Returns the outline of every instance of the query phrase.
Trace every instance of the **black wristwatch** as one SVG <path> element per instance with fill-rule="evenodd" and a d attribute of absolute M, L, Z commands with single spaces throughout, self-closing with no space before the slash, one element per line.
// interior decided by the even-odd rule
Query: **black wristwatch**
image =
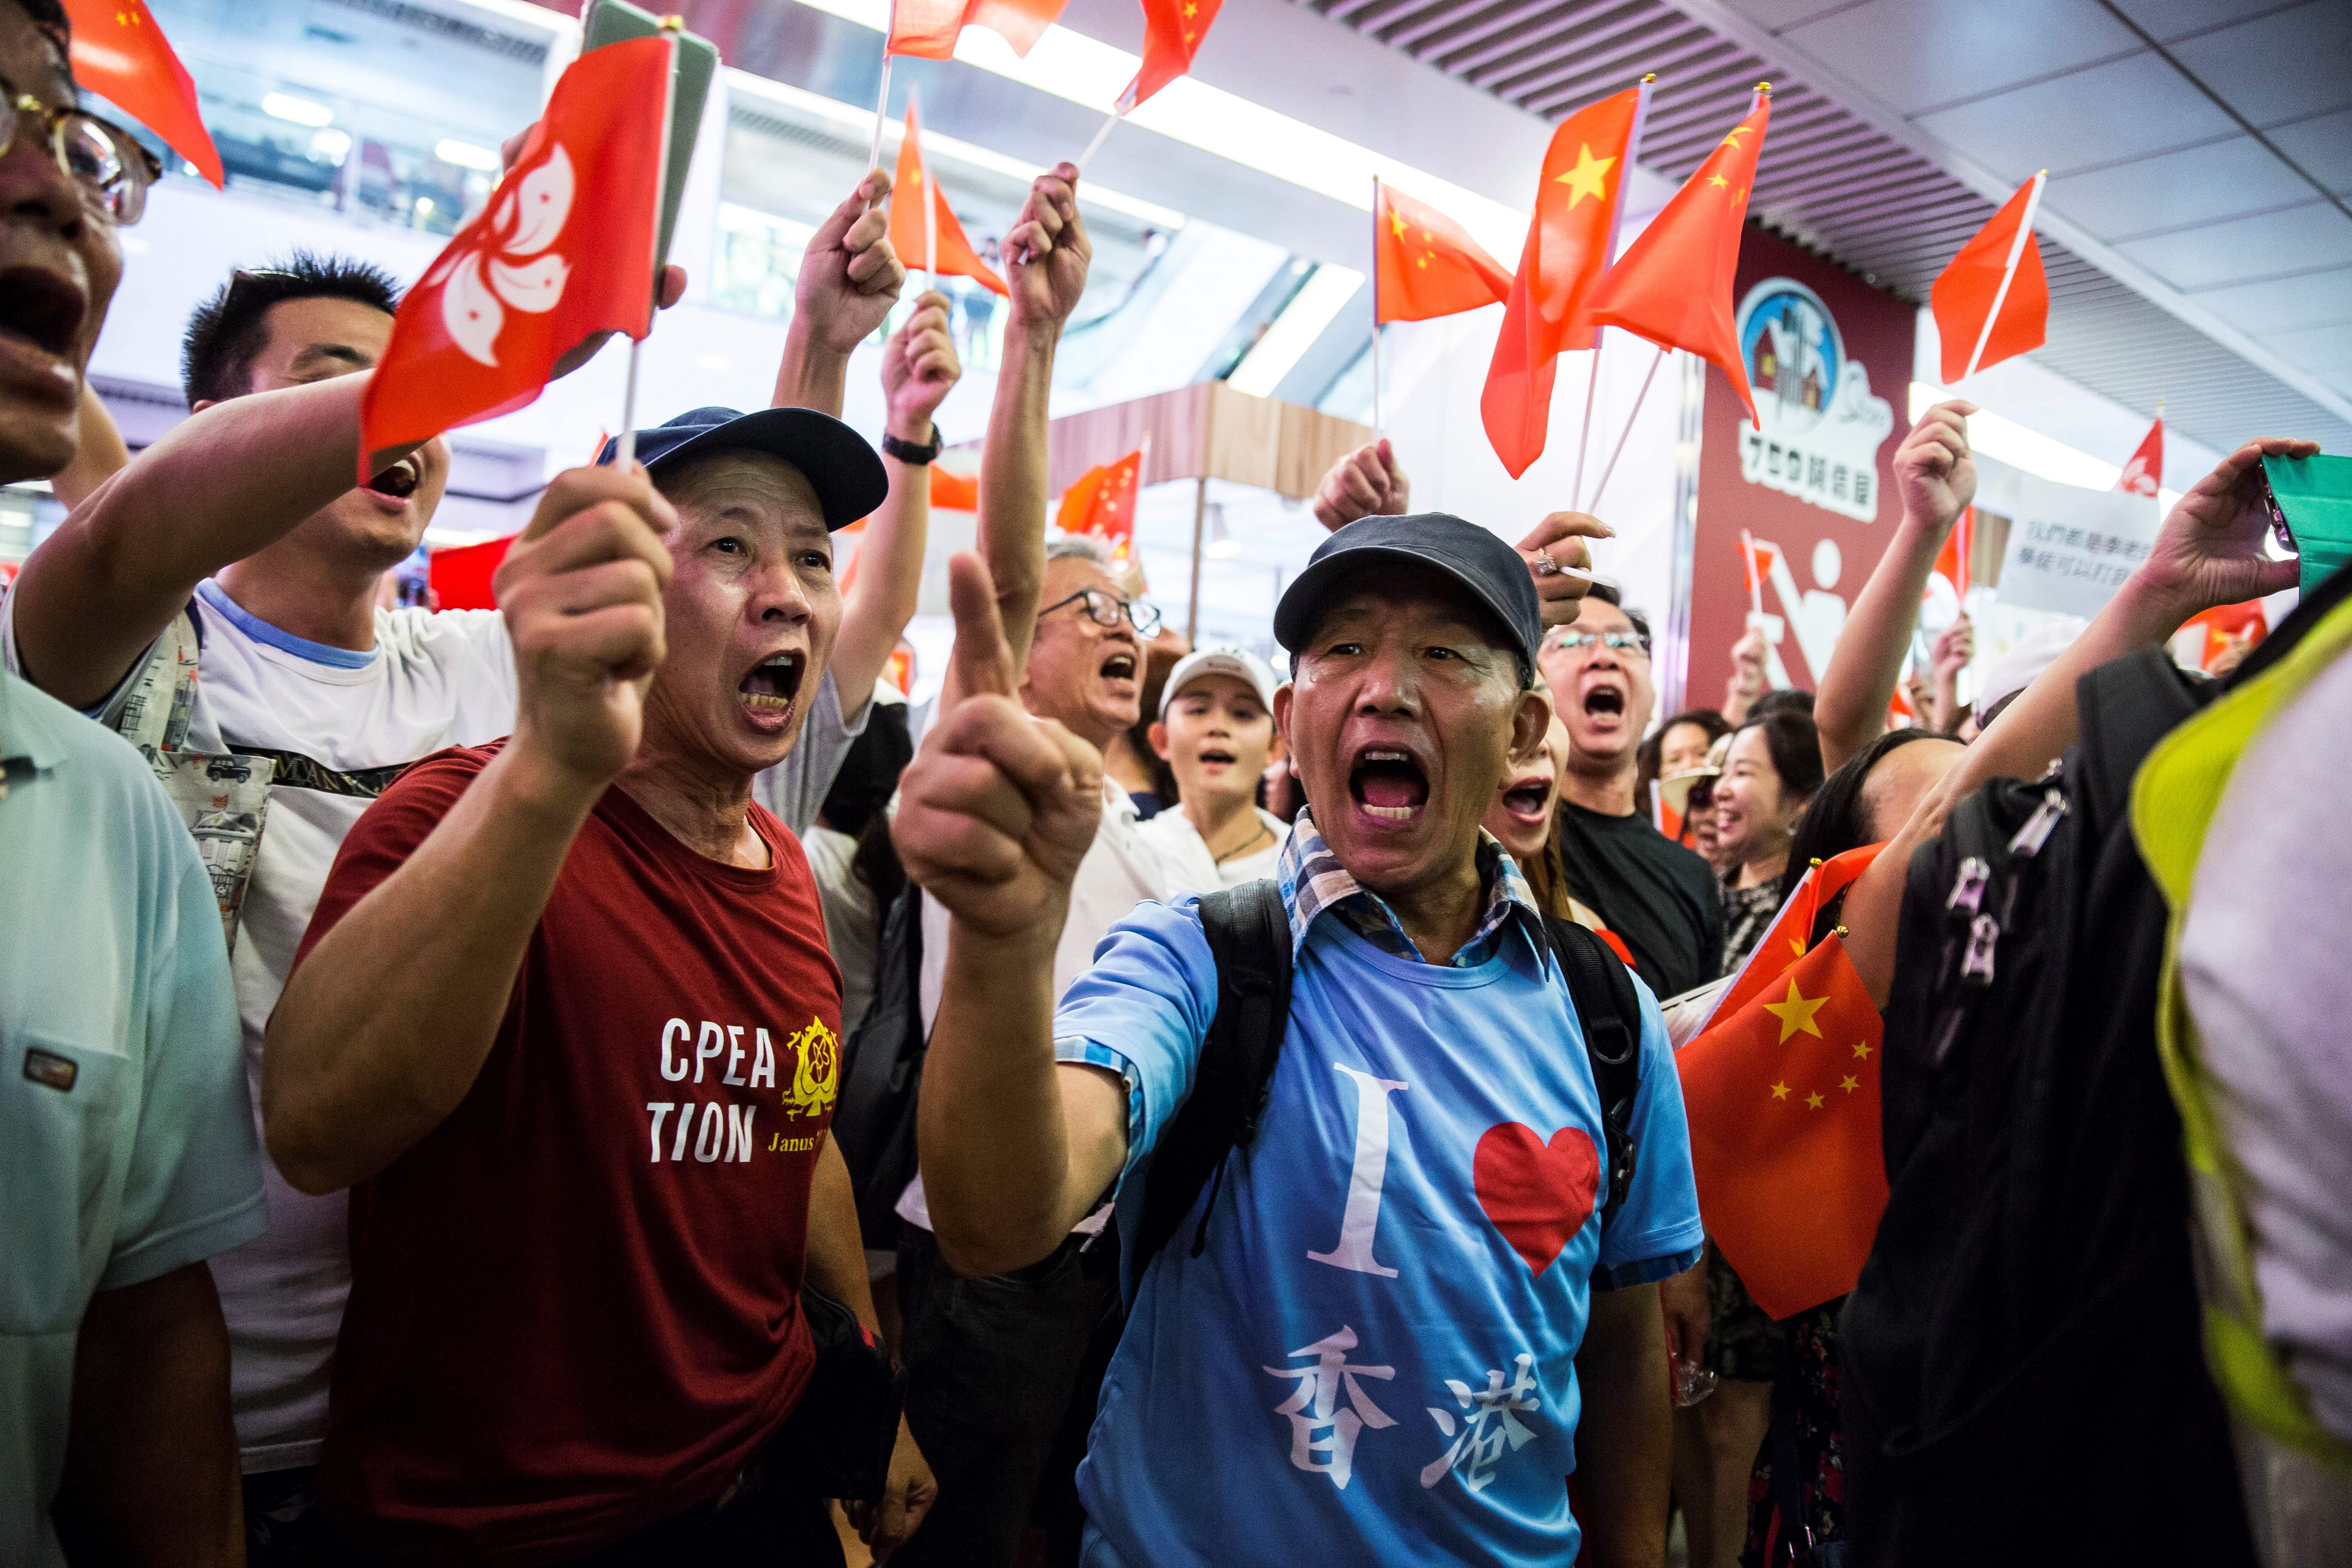
<path fill-rule="evenodd" d="M 933 462 L 942 449 L 943 444 L 938 426 L 934 422 L 930 442 L 921 445 L 902 440 L 886 432 L 882 437 L 881 448 L 884 453 L 903 463 L 912 466 L 925 466 Z"/>

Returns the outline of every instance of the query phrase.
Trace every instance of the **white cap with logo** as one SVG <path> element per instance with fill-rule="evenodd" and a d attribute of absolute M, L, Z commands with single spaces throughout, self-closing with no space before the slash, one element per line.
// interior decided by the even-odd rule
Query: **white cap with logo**
<path fill-rule="evenodd" d="M 1189 685 L 1202 676 L 1225 676 L 1239 679 L 1251 687 L 1270 711 L 1277 679 L 1263 658 L 1234 646 L 1212 646 L 1196 650 L 1178 662 L 1163 685 L 1159 715 L 1163 721 L 1175 698 Z"/>

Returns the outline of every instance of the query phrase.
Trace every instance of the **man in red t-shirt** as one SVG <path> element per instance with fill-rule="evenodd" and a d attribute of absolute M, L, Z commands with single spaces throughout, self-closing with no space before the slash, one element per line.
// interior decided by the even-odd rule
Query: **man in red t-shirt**
<path fill-rule="evenodd" d="M 840 625 L 830 533 L 877 508 L 887 489 L 880 460 L 847 426 L 811 410 L 698 410 L 637 437 L 648 476 L 599 467 L 559 477 L 497 577 L 517 659 L 517 726 L 506 741 L 425 759 L 383 795 L 346 837 L 265 1042 L 264 1127 L 280 1171 L 306 1192 L 349 1187 L 352 1287 L 336 1352 L 319 1488 L 331 1521 L 362 1552 L 392 1559 L 533 1563 L 575 1559 L 710 1563 L 841 1561 L 826 1511 L 806 1481 L 761 1457 L 807 1387 L 814 1355 L 798 1300 L 803 1277 L 874 1322 L 848 1177 L 827 1135 L 838 1077 L 840 988 L 811 874 L 795 838 L 751 797 L 752 778 L 791 751 Z M 902 1427 L 877 1544 L 904 1536 L 929 1501 L 930 1479 Z"/>

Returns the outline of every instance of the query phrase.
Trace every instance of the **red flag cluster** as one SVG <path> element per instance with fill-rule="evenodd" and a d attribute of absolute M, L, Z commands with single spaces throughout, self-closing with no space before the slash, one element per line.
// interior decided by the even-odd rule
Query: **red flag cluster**
<path fill-rule="evenodd" d="M 1506 299 L 1512 291 L 1513 279 L 1452 219 L 1375 179 L 1375 322 L 1427 320 L 1473 310 Z"/>

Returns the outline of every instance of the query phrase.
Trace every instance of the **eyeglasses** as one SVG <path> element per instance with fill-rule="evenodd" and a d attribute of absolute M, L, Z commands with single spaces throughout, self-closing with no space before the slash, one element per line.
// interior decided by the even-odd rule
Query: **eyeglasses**
<path fill-rule="evenodd" d="M 1089 588 L 1072 595 L 1039 611 L 1040 618 L 1071 604 L 1080 604 L 1087 617 L 1103 628 L 1117 628 L 1123 616 L 1133 626 L 1139 637 L 1149 638 L 1156 635 L 1162 623 L 1162 614 L 1157 606 L 1119 598 L 1097 589 Z"/>
<path fill-rule="evenodd" d="M 37 119 L 60 169 L 77 183 L 86 207 L 118 227 L 134 225 L 142 215 L 149 187 L 163 173 L 160 161 L 121 127 L 79 109 L 54 109 L 0 77 L 0 94 L 16 111 L 0 123 L 0 156 L 13 149 L 17 130 L 26 117 Z"/>
<path fill-rule="evenodd" d="M 1615 652 L 1633 652 L 1646 657 L 1651 651 L 1650 639 L 1635 631 L 1600 633 L 1566 628 L 1553 634 L 1550 646 L 1556 649 L 1571 650 L 1582 649 L 1597 644 Z"/>

